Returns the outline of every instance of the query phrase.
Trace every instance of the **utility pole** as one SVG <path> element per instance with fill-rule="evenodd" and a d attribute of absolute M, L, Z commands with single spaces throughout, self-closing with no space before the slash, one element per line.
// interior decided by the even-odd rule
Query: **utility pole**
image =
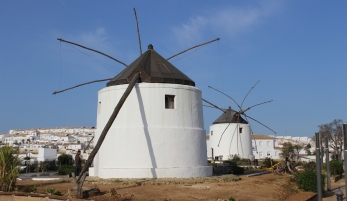
<path fill-rule="evenodd" d="M 318 201 L 322 201 L 322 191 L 321 174 L 321 164 L 320 147 L 320 136 L 318 132 L 315 133 L 316 143 L 316 165 L 317 189 L 317 199 Z"/>
<path fill-rule="evenodd" d="M 326 163 L 327 179 L 327 191 L 331 191 L 330 175 L 330 171 L 329 156 L 329 150 L 328 139 L 329 138 L 325 137 L 325 143 L 326 159 Z"/>
<path fill-rule="evenodd" d="M 344 148 L 344 152 L 343 150 L 344 156 L 344 168 L 346 171 L 347 163 L 347 123 L 344 123 L 343 126 L 343 132 Z M 346 173 L 345 176 L 345 192 L 347 192 L 347 182 Z"/>

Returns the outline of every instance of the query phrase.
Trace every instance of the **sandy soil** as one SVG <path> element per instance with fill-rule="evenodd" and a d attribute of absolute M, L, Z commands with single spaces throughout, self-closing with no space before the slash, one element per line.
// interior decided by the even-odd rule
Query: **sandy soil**
<path fill-rule="evenodd" d="M 238 178 L 234 175 L 226 175 L 203 178 L 177 179 L 128 179 L 124 180 L 114 179 L 101 179 L 88 177 L 84 185 L 85 187 L 96 188 L 100 189 L 101 194 L 87 198 L 93 200 L 148 200 L 155 201 L 172 200 L 227 200 L 231 195 L 235 200 L 246 201 L 282 201 L 280 200 L 296 201 L 305 200 L 315 194 L 308 192 L 300 192 L 293 183 L 289 181 L 291 175 L 282 175 L 264 174 L 259 176 L 247 177 L 246 175 L 240 176 L 240 180 L 232 181 Z M 18 181 L 18 191 L 27 192 L 35 191 L 39 193 L 46 193 L 46 188 L 53 188 L 65 194 L 74 186 L 72 179 L 65 178 L 57 181 L 38 181 L 26 180 Z"/>

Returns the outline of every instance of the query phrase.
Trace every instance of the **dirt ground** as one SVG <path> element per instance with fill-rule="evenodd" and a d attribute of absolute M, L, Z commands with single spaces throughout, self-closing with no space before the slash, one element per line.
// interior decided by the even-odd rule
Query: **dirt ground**
<path fill-rule="evenodd" d="M 245 201 L 295 201 L 306 200 L 314 195 L 314 193 L 308 192 L 300 192 L 290 180 L 290 175 L 274 175 L 270 173 L 252 177 L 245 175 L 238 177 L 234 175 L 225 175 L 202 178 L 176 179 L 126 179 L 122 180 L 116 179 L 100 179 L 91 177 L 87 177 L 84 187 L 96 188 L 100 190 L 100 194 L 85 199 L 100 201 L 109 200 L 139 200 L 160 201 L 169 200 L 173 201 L 190 200 L 227 200 L 231 197 L 236 200 Z M 41 181 L 23 180 L 17 182 L 18 191 L 23 192 L 30 192 L 34 191 L 38 193 L 46 193 L 46 188 L 53 188 L 67 196 L 68 189 L 74 188 L 74 184 L 71 178 L 65 178 L 54 181 Z"/>

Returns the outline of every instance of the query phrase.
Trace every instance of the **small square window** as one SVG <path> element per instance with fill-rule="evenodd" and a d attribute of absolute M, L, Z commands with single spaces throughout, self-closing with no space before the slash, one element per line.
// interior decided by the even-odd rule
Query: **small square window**
<path fill-rule="evenodd" d="M 239 133 L 242 133 L 242 128 L 240 126 L 239 131 Z"/>
<path fill-rule="evenodd" d="M 213 131 L 211 131 L 211 135 L 213 135 Z"/>
<path fill-rule="evenodd" d="M 168 109 L 174 109 L 174 102 L 175 96 L 173 95 L 165 95 L 165 108 Z"/>

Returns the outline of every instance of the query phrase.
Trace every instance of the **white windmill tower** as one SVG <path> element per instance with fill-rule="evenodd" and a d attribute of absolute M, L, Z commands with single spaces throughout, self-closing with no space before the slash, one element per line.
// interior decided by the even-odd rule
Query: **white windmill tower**
<path fill-rule="evenodd" d="M 148 50 L 142 54 L 140 36 L 138 31 L 138 36 L 140 48 L 140 56 L 130 66 L 102 52 L 62 39 L 58 40 L 97 52 L 127 67 L 115 77 L 110 79 L 97 80 L 54 92 L 56 94 L 84 85 L 108 80 L 107 86 L 99 91 L 98 95 L 97 118 L 97 129 L 95 133 L 94 148 L 80 174 L 75 180 L 77 188 L 81 190 L 88 167 L 90 176 L 98 176 L 102 178 L 136 178 L 203 177 L 212 175 L 212 167 L 207 165 L 206 134 L 203 123 L 202 96 L 201 90 L 195 87 L 195 82 L 171 64 L 168 60 L 180 54 L 200 46 L 219 40 L 219 38 L 187 49 L 166 59 L 161 56 L 154 50 L 152 45 L 148 45 Z M 90 167 L 93 162 L 94 166 Z M 136 13 L 134 8 L 135 18 Z"/>
<path fill-rule="evenodd" d="M 212 175 L 212 169 L 207 164 L 205 132 L 203 123 L 202 102 L 201 91 L 195 87 L 195 83 L 155 51 L 150 44 L 147 51 L 109 82 L 105 88 L 99 91 L 98 100 L 97 130 L 94 139 L 98 139 L 102 130 L 105 126 L 114 108 L 121 98 L 128 85 L 129 80 L 138 72 L 142 73 L 139 81 L 132 90 L 119 113 L 94 160 L 94 167 L 89 169 L 90 175 L 98 176 L 102 178 L 146 178 L 191 177 L 200 177 Z"/>
<path fill-rule="evenodd" d="M 214 160 L 227 160 L 234 155 L 238 155 L 240 158 L 253 160 L 254 159 L 252 143 L 252 136 L 253 132 L 248 119 L 251 119 L 264 126 L 276 134 L 276 132 L 271 129 L 267 126 L 255 119 L 245 114 L 245 112 L 256 106 L 267 103 L 272 102 L 272 100 L 260 103 L 247 108 L 248 109 L 242 109 L 242 106 L 246 98 L 250 92 L 255 86 L 259 81 L 248 91 L 240 106 L 233 98 L 222 92 L 214 88 L 209 86 L 211 88 L 223 94 L 229 98 L 232 99 L 239 109 L 239 111 L 236 111 L 230 108 L 226 109 L 222 109 L 211 103 L 203 99 L 203 100 L 211 105 L 215 108 L 220 110 L 224 113 L 214 121 L 210 127 L 210 131 L 208 153 L 208 157 Z"/>

